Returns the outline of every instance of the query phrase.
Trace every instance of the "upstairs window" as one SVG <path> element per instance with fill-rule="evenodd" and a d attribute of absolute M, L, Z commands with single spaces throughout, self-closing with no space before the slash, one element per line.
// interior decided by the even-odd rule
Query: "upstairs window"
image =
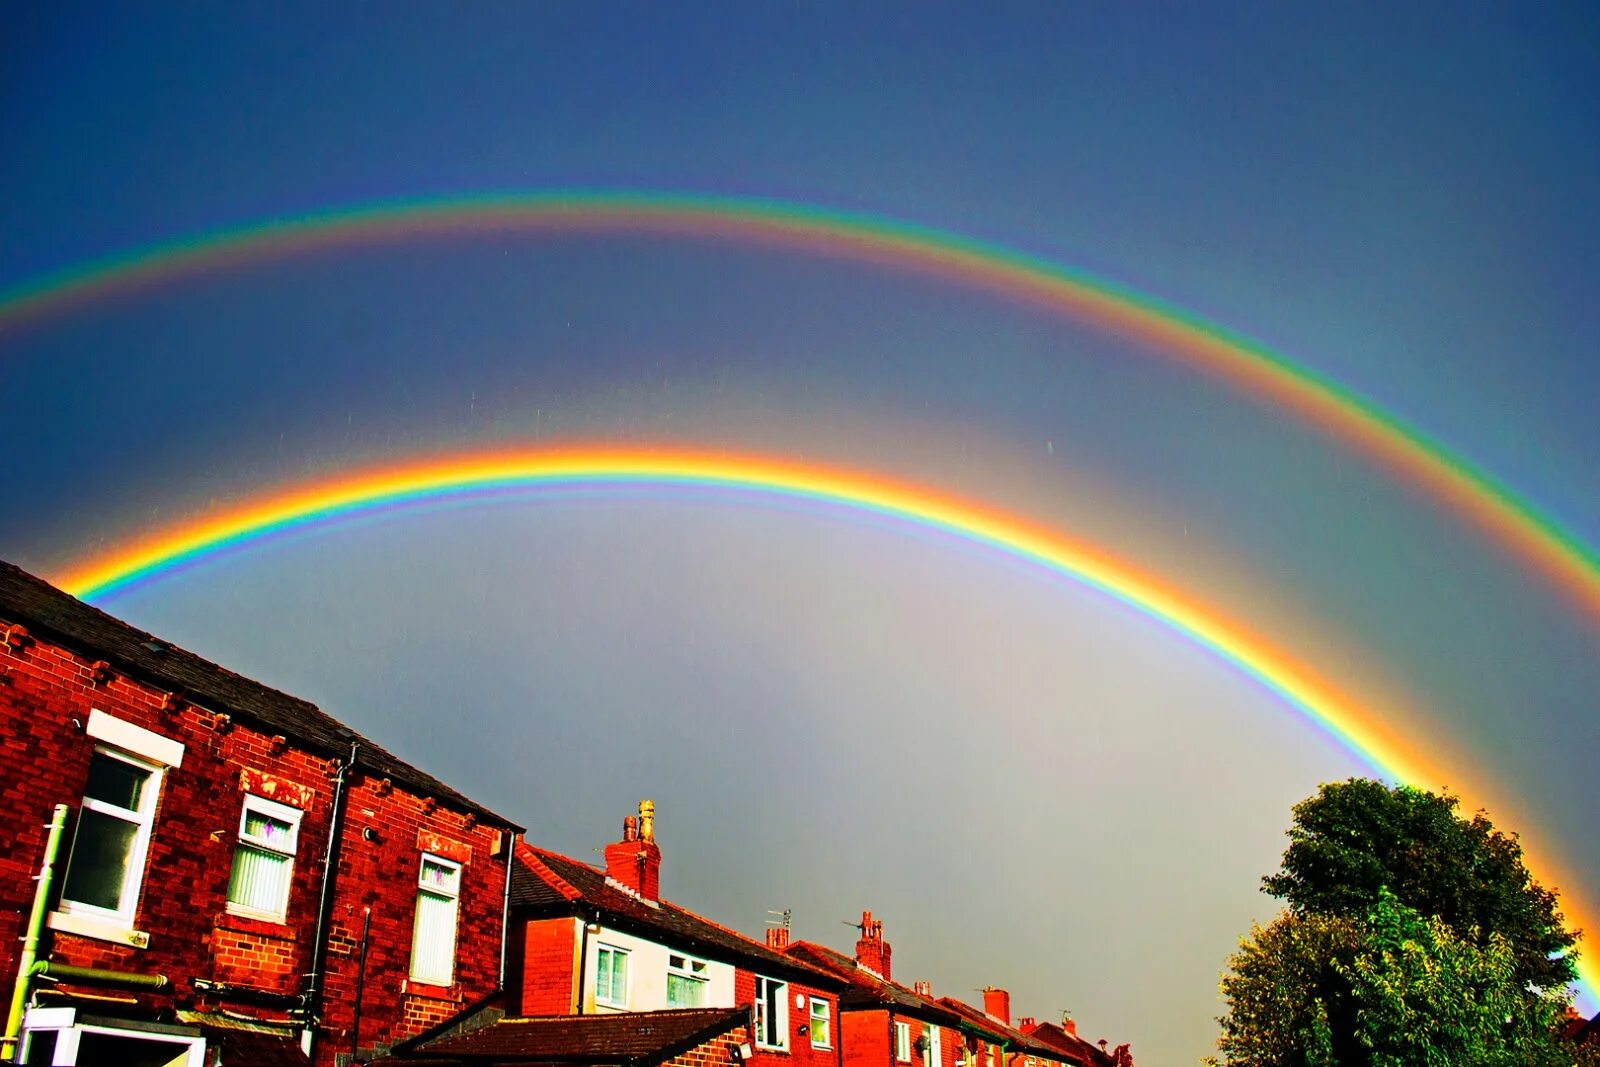
<path fill-rule="evenodd" d="M 929 1067 L 938 1067 L 942 1062 L 942 1035 L 939 1026 L 930 1025 L 927 1030 L 927 1044 L 924 1058 Z"/>
<path fill-rule="evenodd" d="M 787 1002 L 788 984 L 757 976 L 755 980 L 755 1004 L 756 1042 L 759 1047 L 774 1049 L 787 1049 L 788 1006 Z"/>
<path fill-rule="evenodd" d="M 227 911 L 282 923 L 285 919 L 302 812 L 292 807 L 248 794 L 244 802 L 229 888 Z"/>
<path fill-rule="evenodd" d="M 813 1047 L 822 1048 L 831 1048 L 831 1006 L 827 1000 L 812 997 L 809 1006 L 809 1018 L 810 1040 Z"/>
<path fill-rule="evenodd" d="M 628 1007 L 629 951 L 600 944 L 598 948 L 595 978 L 595 1000 L 597 1004 L 624 1009 Z"/>
<path fill-rule="evenodd" d="M 911 1044 L 909 1023 L 901 1022 L 894 1022 L 894 1059 L 899 1062 L 909 1062 L 911 1058 Z"/>
<path fill-rule="evenodd" d="M 445 986 L 452 985 L 462 864 L 424 852 L 420 866 L 409 977 L 416 981 Z"/>
<path fill-rule="evenodd" d="M 696 1008 L 705 1006 L 708 977 L 708 965 L 705 961 L 678 954 L 669 954 L 666 987 L 668 1008 Z"/>
<path fill-rule="evenodd" d="M 62 912 L 96 915 L 131 927 L 139 897 L 159 793 L 162 772 L 157 766 L 114 750 L 97 748 L 92 758 L 61 895 Z"/>

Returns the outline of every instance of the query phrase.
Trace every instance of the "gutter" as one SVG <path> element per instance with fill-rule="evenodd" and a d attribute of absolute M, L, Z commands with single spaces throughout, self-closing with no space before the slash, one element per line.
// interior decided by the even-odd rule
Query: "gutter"
<path fill-rule="evenodd" d="M 32 977 L 35 973 L 35 961 L 45 922 L 56 862 L 67 817 L 67 804 L 56 804 L 53 810 L 44 851 L 36 881 L 34 898 L 18 963 L 18 970 L 4 1034 L 0 1039 L 0 1060 L 9 1061 L 14 1060 Z"/>

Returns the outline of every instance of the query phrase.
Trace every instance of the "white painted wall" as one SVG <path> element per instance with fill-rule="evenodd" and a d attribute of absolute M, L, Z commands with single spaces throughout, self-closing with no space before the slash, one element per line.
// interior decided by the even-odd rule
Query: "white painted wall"
<path fill-rule="evenodd" d="M 603 926 L 600 933 L 589 933 L 584 964 L 584 1010 L 588 1013 L 605 1013 L 623 1010 L 595 1003 L 595 979 L 599 946 L 603 945 L 629 951 L 629 984 L 627 1009 L 634 1012 L 666 1009 L 666 984 L 669 954 L 686 954 L 675 949 Z M 707 960 L 706 1007 L 735 1007 L 735 968 L 730 964 Z"/>

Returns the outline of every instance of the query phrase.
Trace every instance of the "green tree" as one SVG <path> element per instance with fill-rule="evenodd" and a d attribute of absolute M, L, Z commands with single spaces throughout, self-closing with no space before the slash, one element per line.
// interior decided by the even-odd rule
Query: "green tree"
<path fill-rule="evenodd" d="M 1362 779 L 1321 785 L 1317 795 L 1296 805 L 1281 871 L 1262 880 L 1265 891 L 1286 901 L 1294 912 L 1361 918 L 1373 911 L 1386 887 L 1400 902 L 1425 916 L 1438 917 L 1459 936 L 1485 949 L 1494 935 L 1504 939 L 1514 956 L 1518 983 L 1543 989 L 1562 988 L 1576 977 L 1570 953 L 1577 936 L 1565 928 L 1553 893 L 1537 883 L 1523 865 L 1521 847 L 1515 834 L 1502 834 L 1481 811 L 1468 820 L 1457 813 L 1457 797 Z"/>
<path fill-rule="evenodd" d="M 1493 934 L 1485 948 L 1457 936 L 1448 925 L 1405 906 L 1386 890 L 1380 890 L 1378 903 L 1364 920 L 1288 911 L 1267 927 L 1255 927 L 1231 961 L 1221 987 L 1228 1004 L 1218 1044 L 1229 1067 L 1572 1067 L 1574 1054 L 1555 1029 L 1568 1000 L 1565 989 L 1531 996 L 1516 978 L 1516 957 L 1505 938 Z"/>
<path fill-rule="evenodd" d="M 1426 918 L 1384 889 L 1366 924 L 1362 947 L 1352 961 L 1335 960 L 1332 966 L 1348 984 L 1348 1003 L 1354 1010 L 1354 1039 L 1363 1051 L 1360 1062 L 1376 1067 L 1572 1067 L 1573 1054 L 1556 1032 L 1568 1000 L 1565 989 L 1530 996 L 1516 977 L 1516 956 L 1508 941 L 1496 932 L 1483 948 L 1459 936 L 1439 918 Z"/>

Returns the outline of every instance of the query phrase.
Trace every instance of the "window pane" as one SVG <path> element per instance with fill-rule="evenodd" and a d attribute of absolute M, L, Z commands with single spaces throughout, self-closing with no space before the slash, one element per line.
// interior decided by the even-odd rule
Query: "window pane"
<path fill-rule="evenodd" d="M 424 857 L 421 868 L 420 884 L 424 887 L 435 890 L 440 893 L 455 896 L 458 892 L 459 869 L 428 859 Z"/>
<path fill-rule="evenodd" d="M 257 911 L 277 915 L 283 914 L 286 901 L 291 864 L 288 857 L 241 844 L 236 848 L 228 895 L 229 902 Z"/>
<path fill-rule="evenodd" d="M 246 809 L 244 834 L 259 843 L 274 847 L 281 851 L 289 851 L 293 838 L 293 825 L 288 821 L 273 817 L 252 809 Z"/>
<path fill-rule="evenodd" d="M 440 984 L 449 984 L 452 978 L 455 947 L 456 903 L 454 899 L 423 891 L 418 893 L 411 967 L 411 977 Z"/>
<path fill-rule="evenodd" d="M 669 973 L 667 977 L 667 1008 L 691 1008 L 704 1006 L 706 983 L 686 976 Z"/>
<path fill-rule="evenodd" d="M 138 810 L 145 786 L 149 780 L 150 772 L 97 751 L 91 760 L 85 796 L 130 810 Z"/>
<path fill-rule="evenodd" d="M 63 892 L 64 899 L 110 910 L 118 910 L 138 829 L 137 825 L 119 818 L 84 808 L 81 812 Z"/>

